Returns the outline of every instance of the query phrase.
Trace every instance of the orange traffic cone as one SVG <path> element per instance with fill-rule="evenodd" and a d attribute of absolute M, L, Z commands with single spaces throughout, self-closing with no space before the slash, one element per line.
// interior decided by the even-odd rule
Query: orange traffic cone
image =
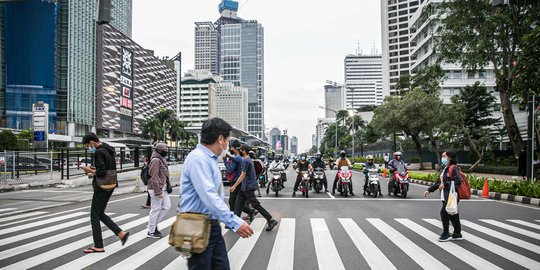
<path fill-rule="evenodd" d="M 488 178 L 487 180 L 486 178 L 485 183 L 483 188 L 482 197 L 487 198 L 489 197 L 489 189 Z"/>
<path fill-rule="evenodd" d="M 386 168 L 384 168 L 383 173 L 383 177 L 386 178 L 387 176 Z"/>

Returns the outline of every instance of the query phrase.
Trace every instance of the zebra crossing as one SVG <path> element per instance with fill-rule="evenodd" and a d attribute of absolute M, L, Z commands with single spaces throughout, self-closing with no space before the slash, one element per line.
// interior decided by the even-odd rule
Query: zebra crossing
<path fill-rule="evenodd" d="M 283 217 L 274 231 L 265 232 L 266 221 L 258 217 L 251 225 L 256 234 L 247 239 L 239 239 L 235 233 L 226 229 L 222 223 L 222 232 L 226 241 L 231 269 L 397 269 L 540 269 L 540 220 L 527 219 L 462 219 L 464 241 L 442 243 L 437 241 L 442 226 L 440 220 L 431 218 L 310 218 L 302 219 Z M 175 216 L 166 217 L 158 226 L 165 236 L 161 239 L 146 239 L 146 225 L 148 218 L 145 214 L 130 213 L 126 214 L 109 213 L 112 218 L 123 229 L 132 232 L 129 241 L 123 247 L 112 232 L 105 228 L 103 234 L 106 253 L 83 254 L 81 250 L 93 244 L 88 210 L 55 213 L 39 212 L 18 214 L 0 221 L 0 269 L 187 269 L 187 262 L 168 243 L 168 232 Z M 305 265 L 296 254 L 301 251 L 311 253 L 313 265 Z"/>

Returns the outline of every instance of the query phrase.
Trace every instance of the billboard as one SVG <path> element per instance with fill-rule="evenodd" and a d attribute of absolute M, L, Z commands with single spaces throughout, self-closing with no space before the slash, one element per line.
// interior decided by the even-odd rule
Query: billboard
<path fill-rule="evenodd" d="M 133 128 L 133 52 L 126 48 L 127 47 L 122 46 L 120 55 L 121 59 L 121 69 L 119 81 L 120 81 L 120 112 L 121 131 L 132 132 Z"/>

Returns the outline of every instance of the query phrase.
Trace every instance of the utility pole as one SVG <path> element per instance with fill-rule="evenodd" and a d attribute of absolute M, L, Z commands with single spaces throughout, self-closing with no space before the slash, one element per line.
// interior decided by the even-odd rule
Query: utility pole
<path fill-rule="evenodd" d="M 528 115 L 527 146 L 527 170 L 526 172 L 531 182 L 534 181 L 534 161 L 535 145 L 534 138 L 535 116 L 535 100 L 536 96 L 529 93 L 528 100 Z"/>

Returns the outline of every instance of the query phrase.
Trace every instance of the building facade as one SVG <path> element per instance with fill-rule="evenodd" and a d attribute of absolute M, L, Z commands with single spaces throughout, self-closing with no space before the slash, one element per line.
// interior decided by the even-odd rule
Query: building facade
<path fill-rule="evenodd" d="M 214 76 L 211 72 L 204 70 L 191 70 L 186 72 L 183 78 L 182 77 L 180 103 L 182 107 L 180 114 L 180 120 L 185 122 L 191 126 L 191 127 L 200 128 L 206 120 L 217 116 L 216 111 L 216 83 L 220 80 L 219 76 Z"/>
<path fill-rule="evenodd" d="M 345 87 L 343 85 L 333 84 L 328 84 L 324 86 L 325 90 L 325 118 L 335 118 L 336 114 L 334 111 L 344 110 L 346 107 L 346 94 Z"/>
<path fill-rule="evenodd" d="M 290 154 L 293 155 L 298 155 L 298 138 L 296 136 L 292 136 L 291 138 L 290 145 Z"/>
<path fill-rule="evenodd" d="M 346 99 L 347 107 L 355 110 L 363 106 L 370 105 L 381 105 L 383 101 L 382 80 L 382 60 L 381 55 L 363 55 L 346 55 L 344 62 L 345 71 L 344 69 L 346 90 Z"/>
<path fill-rule="evenodd" d="M 195 33 L 195 70 L 207 70 L 215 74 L 219 74 L 219 60 L 218 31 L 214 23 L 210 22 L 196 22 Z"/>
<path fill-rule="evenodd" d="M 247 122 L 248 118 L 248 92 L 247 88 L 239 86 L 234 86 L 232 82 L 225 82 L 224 81 L 216 83 L 216 104 L 217 116 L 223 119 L 236 128 L 244 131 L 247 130 L 248 124 Z"/>
<path fill-rule="evenodd" d="M 322 140 L 323 140 L 327 129 L 328 129 L 329 125 L 335 122 L 337 120 L 334 118 L 318 118 L 317 121 L 315 137 L 315 144 L 313 145 L 317 146 L 318 150 L 321 146 Z"/>
<path fill-rule="evenodd" d="M 281 131 L 279 128 L 275 127 L 271 129 L 268 134 L 269 138 L 268 137 L 269 141 L 272 150 L 276 150 L 279 142 L 280 146 L 281 144 Z"/>

